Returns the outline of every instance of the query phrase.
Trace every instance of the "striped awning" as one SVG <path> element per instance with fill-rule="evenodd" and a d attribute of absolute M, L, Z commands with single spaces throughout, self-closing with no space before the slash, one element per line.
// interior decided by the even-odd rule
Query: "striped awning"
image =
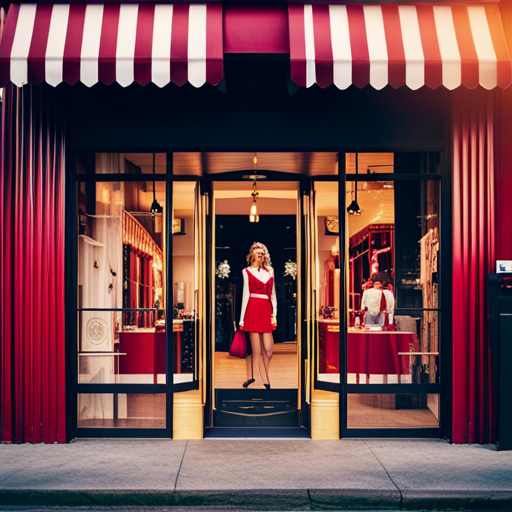
<path fill-rule="evenodd" d="M 309 87 L 316 83 L 322 88 L 333 84 L 342 90 L 353 84 L 359 88 L 369 85 L 380 90 L 388 84 L 394 87 L 406 86 L 416 90 L 425 85 L 433 89 L 441 85 L 451 90 L 463 85 L 471 89 L 479 85 L 487 89 L 507 87 L 511 82 L 511 59 L 497 5 L 399 5 L 395 4 L 377 5 L 289 5 L 289 29 L 292 79 L 300 86 Z"/>
<path fill-rule="evenodd" d="M 214 85 L 221 81 L 223 68 L 222 4 L 125 4 L 107 3 L 103 4 L 11 4 L 0 44 L 0 86 L 11 82 L 18 86 L 28 83 L 46 82 L 54 86 L 62 82 L 73 84 L 80 82 L 90 87 L 97 83 L 109 84 L 115 82 L 126 87 L 134 82 L 144 85 L 151 82 L 161 87 L 171 82 L 178 85 L 188 82 L 198 88 L 207 82 Z"/>

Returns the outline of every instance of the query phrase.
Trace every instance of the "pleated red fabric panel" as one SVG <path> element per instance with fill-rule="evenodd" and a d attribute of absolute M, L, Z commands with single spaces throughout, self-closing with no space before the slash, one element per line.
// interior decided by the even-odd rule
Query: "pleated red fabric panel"
<path fill-rule="evenodd" d="M 1 394 L 0 413 L 1 439 L 5 442 L 66 442 L 65 376 L 64 227 L 64 139 L 65 127 L 59 118 L 60 109 L 44 91 L 34 86 L 25 86 L 22 90 L 8 85 L 2 106 L 3 153 L 2 172 L 0 179 L 0 299 L 1 329 L 0 333 L 1 363 Z"/>
<path fill-rule="evenodd" d="M 497 169 L 500 169 L 499 180 L 499 186 L 497 189 L 497 252 L 496 256 L 498 260 L 508 260 L 512 259 L 512 236 L 510 236 L 510 227 L 512 223 L 512 209 L 510 203 L 510 199 L 512 196 L 512 145 L 510 142 L 512 139 L 512 88 L 510 87 L 502 91 L 500 96 L 501 102 L 500 110 L 503 114 L 501 117 L 499 126 L 500 130 L 500 148 L 498 156 L 500 165 Z M 512 0 L 500 0 L 500 11 L 508 44 L 512 49 Z"/>
<path fill-rule="evenodd" d="M 453 372 L 453 408 L 452 441 L 458 443 L 485 443 L 495 441 L 495 394 L 491 382 L 488 325 L 488 277 L 494 266 L 496 242 L 495 237 L 495 122 L 498 112 L 497 93 L 485 91 L 481 89 L 469 90 L 462 88 L 452 94 L 453 250 Z"/>

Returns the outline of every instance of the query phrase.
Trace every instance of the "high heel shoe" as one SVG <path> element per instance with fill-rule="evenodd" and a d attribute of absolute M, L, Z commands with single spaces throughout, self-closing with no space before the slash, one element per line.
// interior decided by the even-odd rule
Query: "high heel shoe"
<path fill-rule="evenodd" d="M 271 387 L 270 383 L 267 384 L 265 383 L 263 384 L 266 389 L 269 390 L 271 389 Z"/>
<path fill-rule="evenodd" d="M 248 388 L 248 386 L 255 382 L 255 379 L 252 378 L 243 383 L 243 388 Z"/>

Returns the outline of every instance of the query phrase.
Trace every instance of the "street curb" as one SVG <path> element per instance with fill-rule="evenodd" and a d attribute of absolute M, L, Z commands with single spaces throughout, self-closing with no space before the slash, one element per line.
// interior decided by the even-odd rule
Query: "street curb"
<path fill-rule="evenodd" d="M 503 491 L 499 490 L 495 491 L 484 490 L 480 491 L 445 491 L 441 490 L 433 491 L 410 491 L 402 490 L 402 510 L 506 510 L 512 510 L 512 491 Z"/>
<path fill-rule="evenodd" d="M 117 507 L 128 506 L 202 507 L 206 506 L 258 510 L 429 510 L 451 511 L 460 510 L 512 510 L 512 491 L 403 491 L 347 489 L 275 490 L 177 491 L 123 490 L 23 490 L 0 490 L 0 506 L 75 507 Z"/>

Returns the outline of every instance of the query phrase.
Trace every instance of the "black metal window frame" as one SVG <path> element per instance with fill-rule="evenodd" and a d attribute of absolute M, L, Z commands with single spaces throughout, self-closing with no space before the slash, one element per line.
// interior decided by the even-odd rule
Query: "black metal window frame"
<path fill-rule="evenodd" d="M 76 162 L 80 154 L 105 152 L 104 148 L 71 151 L 67 163 L 67 168 L 71 170 L 67 184 L 66 195 L 66 212 L 68 221 L 66 225 L 66 364 L 67 396 L 66 400 L 67 414 L 67 441 L 80 437 L 107 438 L 111 437 L 124 438 L 172 438 L 173 428 L 173 395 L 176 387 L 173 383 L 173 351 L 169 349 L 172 345 L 173 332 L 166 328 L 166 384 L 79 383 L 78 367 L 78 332 L 77 313 L 84 310 L 113 311 L 113 309 L 85 308 L 79 310 L 77 297 L 78 277 L 78 213 L 77 188 L 80 183 L 117 182 L 131 182 L 144 180 L 149 175 L 135 174 L 77 174 Z M 126 394 L 130 393 L 143 394 L 166 394 L 166 427 L 160 428 L 78 427 L 78 396 L 83 393 L 90 394 Z M 166 153 L 166 174 L 151 175 L 151 181 L 166 182 L 166 212 L 164 222 L 170 225 L 172 218 L 172 177 L 173 153 L 165 150 L 149 151 L 145 149 L 137 151 L 130 147 L 130 152 L 149 153 Z M 168 306 L 173 300 L 173 288 L 166 285 L 166 300 L 165 317 L 169 319 L 169 313 L 173 310 Z M 164 262 L 167 280 L 172 279 L 172 263 L 168 256 Z M 168 236 L 165 242 L 167 255 L 172 254 L 172 236 Z M 109 153 L 122 152 L 109 148 Z"/>
<path fill-rule="evenodd" d="M 438 312 L 439 332 L 439 368 L 440 382 L 429 384 L 348 384 L 346 363 L 347 343 L 347 326 L 340 330 L 340 365 L 339 404 L 340 438 L 373 438 L 378 437 L 401 438 L 450 438 L 451 413 L 451 295 L 450 287 L 451 281 L 451 214 L 451 202 L 450 167 L 447 162 L 449 156 L 446 151 L 436 149 L 432 151 L 441 155 L 441 174 L 405 174 L 383 173 L 356 175 L 347 175 L 344 168 L 347 154 L 357 152 L 353 150 L 339 153 L 340 170 L 339 201 L 340 216 L 346 209 L 346 183 L 358 181 L 372 182 L 381 181 L 431 181 L 438 182 L 440 186 L 440 266 L 441 270 L 439 278 L 440 296 L 439 308 L 432 310 Z M 348 394 L 408 394 L 410 393 L 438 394 L 440 402 L 439 427 L 425 428 L 348 428 Z M 340 309 L 346 312 L 346 281 L 342 279 L 340 290 Z M 346 270 L 347 262 L 346 251 L 341 251 L 340 267 Z M 319 385 L 320 389 L 335 391 L 336 385 L 327 385 Z M 383 152 L 382 150 L 374 151 L 364 148 L 361 153 Z M 412 309 L 397 308 L 397 311 L 412 311 Z M 428 311 L 428 308 L 420 308 L 414 311 Z M 424 153 L 429 151 L 421 150 L 412 152 Z M 401 151 L 392 151 L 395 155 Z"/>
<path fill-rule="evenodd" d="M 346 329 L 340 331 L 340 369 L 344 367 L 339 386 L 328 385 L 326 389 L 339 392 L 340 408 L 340 437 L 389 437 L 393 438 L 422 437 L 451 437 L 451 273 L 451 186 L 449 156 L 447 150 L 436 148 L 432 150 L 443 155 L 442 174 L 383 174 L 364 175 L 358 181 L 416 181 L 429 180 L 441 182 L 441 220 L 440 224 L 441 254 L 441 265 L 440 282 L 445 281 L 440 290 L 440 303 L 444 305 L 440 320 L 439 339 L 441 384 L 347 384 L 345 363 L 346 343 Z M 173 383 L 173 373 L 172 350 L 167 350 L 166 384 L 78 384 L 77 301 L 78 226 L 76 222 L 67 222 L 66 227 L 66 332 L 67 348 L 66 352 L 67 408 L 67 440 L 79 437 L 120 437 L 172 438 L 173 402 L 174 391 L 181 391 Z M 347 429 L 347 395 L 353 393 L 397 394 L 395 393 L 440 393 L 440 428 L 413 428 Z M 104 428 L 77 428 L 77 397 L 79 393 L 166 393 L 166 429 Z M 68 219 L 77 219 L 77 184 L 83 182 L 140 181 L 142 175 L 108 174 L 85 175 L 76 173 L 76 159 L 79 154 L 105 152 L 105 148 L 70 150 L 66 168 L 71 169 L 66 189 L 66 213 Z M 155 176 L 155 181 L 166 182 L 166 222 L 171 223 L 173 181 L 198 181 L 202 182 L 232 180 L 237 175 L 195 176 L 173 175 L 173 153 L 178 152 L 191 152 L 191 148 L 176 148 L 172 150 L 159 148 L 153 151 L 167 155 L 167 173 Z M 345 155 L 356 151 L 323 148 L 322 152 L 338 152 L 338 175 L 306 177 L 311 181 L 338 181 L 338 203 L 340 215 L 346 209 L 346 181 L 356 181 L 355 176 L 345 174 Z M 346 309 L 345 283 L 342 279 L 340 308 Z M 172 263 L 169 257 L 165 263 L 168 279 L 172 279 Z M 172 254 L 172 236 L 166 242 L 166 254 Z M 153 153 L 145 148 L 129 148 L 129 152 Z M 172 290 L 167 286 L 166 304 L 172 303 Z M 302 181 L 305 177 L 301 175 L 290 175 L 289 180 Z M 209 148 L 215 152 L 234 152 L 234 149 Z M 340 251 L 342 269 L 346 264 L 345 251 Z M 128 148 L 110 148 L 108 152 L 122 152 Z M 361 152 L 369 153 L 384 151 L 365 148 Z M 268 151 L 282 152 L 288 149 L 268 148 Z M 314 376 L 315 385 L 322 389 L 322 384 Z M 167 347 L 171 347 L 172 339 L 166 339 Z M 303 148 L 303 151 L 312 150 L 316 148 Z M 423 148 L 417 152 L 429 151 Z M 257 150 L 265 152 L 265 147 Z"/>

